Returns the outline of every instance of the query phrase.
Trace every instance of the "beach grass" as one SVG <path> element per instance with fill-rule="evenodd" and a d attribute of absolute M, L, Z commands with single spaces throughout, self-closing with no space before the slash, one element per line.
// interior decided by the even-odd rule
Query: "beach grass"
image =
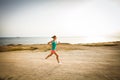
<path fill-rule="evenodd" d="M 0 46 L 0 52 L 11 51 L 26 50 L 37 50 L 45 52 L 50 50 L 51 48 L 51 46 L 46 44 L 29 44 L 31 45 L 18 44 L 14 45 L 16 44 L 10 44 L 8 45 Z M 63 43 L 58 44 L 57 49 L 58 50 L 82 50 L 87 49 L 83 47 L 90 47 L 105 46 L 120 46 L 120 41 L 116 41 L 114 42 L 108 42 L 94 43 L 79 44 L 75 44 Z"/>

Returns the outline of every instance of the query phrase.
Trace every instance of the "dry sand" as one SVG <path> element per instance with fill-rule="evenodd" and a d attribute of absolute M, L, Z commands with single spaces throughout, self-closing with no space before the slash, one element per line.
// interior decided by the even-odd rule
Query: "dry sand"
<path fill-rule="evenodd" d="M 60 56 L 60 61 L 61 59 L 62 64 L 58 64 L 54 56 L 51 57 L 46 60 L 44 58 L 48 55 L 50 51 L 45 52 L 41 52 L 38 50 L 32 50 L 14 51 L 4 52 L 0 52 L 0 80 L 120 80 L 120 47 L 116 46 L 101 46 L 99 47 L 87 47 L 82 50 L 73 50 L 69 51 L 59 50 L 58 52 Z"/>

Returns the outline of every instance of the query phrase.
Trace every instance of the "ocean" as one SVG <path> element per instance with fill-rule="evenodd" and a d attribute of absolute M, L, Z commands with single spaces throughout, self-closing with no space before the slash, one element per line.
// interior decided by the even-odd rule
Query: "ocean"
<path fill-rule="evenodd" d="M 16 44 L 47 44 L 51 39 L 52 41 L 51 37 L 0 37 L 0 45 Z M 116 41 L 120 41 L 120 38 L 99 38 L 101 37 L 97 38 L 95 38 L 89 37 L 91 38 L 87 37 L 88 38 L 84 37 L 60 37 L 56 40 L 59 41 L 62 43 L 78 44 L 81 43 L 90 43 L 101 42 Z"/>

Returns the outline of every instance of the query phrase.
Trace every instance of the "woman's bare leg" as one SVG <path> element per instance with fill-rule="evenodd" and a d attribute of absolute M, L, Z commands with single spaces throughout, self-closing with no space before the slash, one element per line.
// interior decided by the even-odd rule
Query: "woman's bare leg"
<path fill-rule="evenodd" d="M 44 59 L 48 59 L 47 58 L 53 55 L 53 53 L 51 53 Z"/>
<path fill-rule="evenodd" d="M 55 52 L 54 54 L 56 55 L 57 62 L 60 63 L 59 59 L 59 55 Z"/>

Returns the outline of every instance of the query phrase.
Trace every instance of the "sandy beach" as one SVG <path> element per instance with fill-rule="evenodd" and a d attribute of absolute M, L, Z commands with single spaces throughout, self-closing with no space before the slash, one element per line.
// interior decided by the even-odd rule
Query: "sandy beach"
<path fill-rule="evenodd" d="M 110 45 L 105 46 L 99 45 L 95 46 L 90 45 L 84 46 L 73 45 L 75 46 L 69 44 L 65 45 L 61 44 L 58 48 L 58 50 L 57 51 L 60 56 L 60 61 L 61 59 L 62 64 L 58 64 L 54 56 L 51 57 L 46 60 L 45 61 L 45 57 L 50 53 L 49 47 L 49 45 L 47 50 L 41 50 L 37 48 L 38 49 L 28 50 L 14 50 L 16 51 L 10 50 L 9 52 L 8 48 L 6 52 L 4 48 L 4 51 L 0 52 L 0 80 L 120 80 L 120 45 Z M 70 49 L 70 46 L 73 46 L 73 48 L 71 47 Z"/>

